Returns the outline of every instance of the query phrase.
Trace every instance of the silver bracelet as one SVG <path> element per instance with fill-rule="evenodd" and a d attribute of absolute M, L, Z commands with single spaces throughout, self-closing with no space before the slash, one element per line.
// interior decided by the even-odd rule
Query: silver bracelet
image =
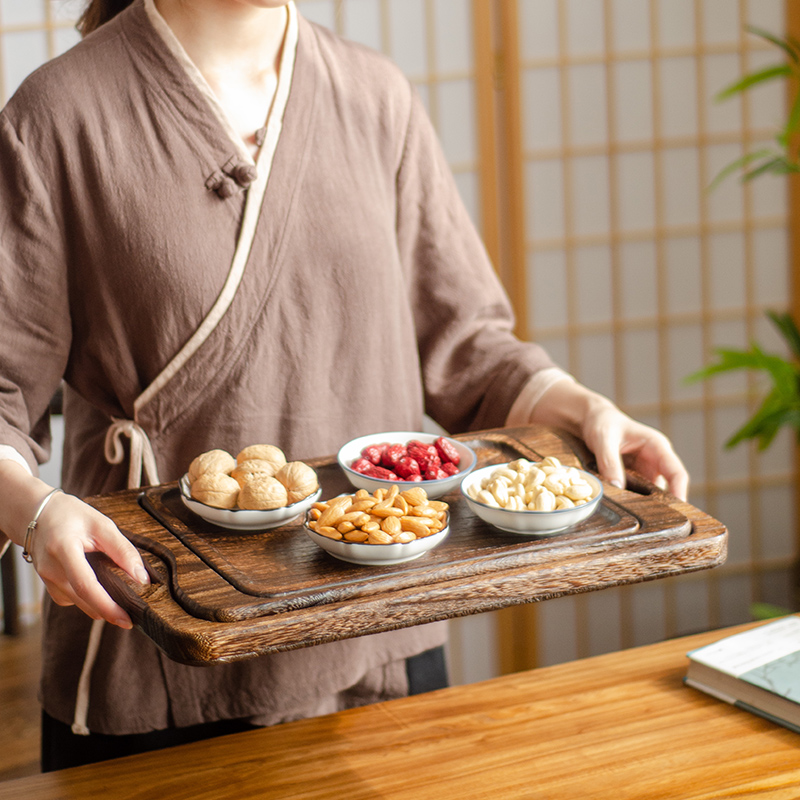
<path fill-rule="evenodd" d="M 56 488 L 50 491 L 43 499 L 40 503 L 35 513 L 33 518 L 27 527 L 24 542 L 22 556 L 26 562 L 31 563 L 33 560 L 29 550 L 31 538 L 38 524 L 39 517 L 52 497 L 62 489 Z"/>

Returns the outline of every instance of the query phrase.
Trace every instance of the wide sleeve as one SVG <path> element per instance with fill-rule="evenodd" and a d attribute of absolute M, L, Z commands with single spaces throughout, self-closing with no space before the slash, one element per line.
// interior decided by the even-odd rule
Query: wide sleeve
<path fill-rule="evenodd" d="M 432 126 L 416 92 L 412 91 L 411 111 L 397 177 L 397 230 L 401 261 L 408 276 L 409 297 L 413 310 L 425 392 L 426 412 L 448 431 L 456 432 L 502 426 L 524 386 L 540 371 L 555 366 L 541 345 L 518 340 L 513 333 L 514 319 L 511 306 L 461 198 Z"/>
<path fill-rule="evenodd" d="M 47 159 L 33 156 L 30 148 L 20 138 L 5 114 L 0 114 L 0 283 L 0 444 L 7 453 L 10 447 L 21 455 L 35 474 L 38 466 L 50 457 L 49 404 L 65 371 L 71 342 L 68 283 L 66 275 L 66 237 L 55 211 L 56 181 L 44 178 L 43 174 L 52 174 L 52 170 L 42 168 Z"/>

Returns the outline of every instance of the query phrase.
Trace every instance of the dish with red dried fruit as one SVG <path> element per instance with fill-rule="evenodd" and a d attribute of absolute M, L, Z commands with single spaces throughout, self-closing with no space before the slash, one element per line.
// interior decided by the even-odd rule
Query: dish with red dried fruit
<path fill-rule="evenodd" d="M 353 486 L 371 491 L 397 483 L 423 486 L 431 500 L 440 497 L 457 488 L 465 477 L 474 469 L 477 459 L 474 450 L 461 442 L 447 437 L 419 432 L 383 432 L 360 437 L 349 442 L 340 449 L 336 459 Z"/>

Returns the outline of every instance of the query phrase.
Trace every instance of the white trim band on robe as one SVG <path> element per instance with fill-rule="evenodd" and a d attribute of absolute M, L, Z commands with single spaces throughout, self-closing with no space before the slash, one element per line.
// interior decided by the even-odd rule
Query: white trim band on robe
<path fill-rule="evenodd" d="M 298 35 L 297 13 L 293 2 L 287 5 L 288 20 L 278 76 L 278 84 L 266 124 L 266 136 L 256 160 L 257 177 L 247 190 L 243 221 L 232 263 L 225 283 L 216 301 L 198 328 L 178 353 L 137 399 L 134 404 L 134 420 L 138 413 L 174 376 L 209 337 L 229 308 L 241 281 L 252 246 L 275 152 L 279 139 L 293 74 Z M 230 123 L 225 123 L 226 129 L 233 138 L 232 142 L 240 150 L 243 144 L 240 136 L 234 133 Z M 218 103 L 214 109 L 214 113 L 228 119 Z M 211 91 L 204 80 L 200 88 L 204 95 Z M 198 81 L 195 68 L 187 71 L 191 79 Z M 179 58 L 180 64 L 192 63 L 184 53 L 185 58 Z"/>

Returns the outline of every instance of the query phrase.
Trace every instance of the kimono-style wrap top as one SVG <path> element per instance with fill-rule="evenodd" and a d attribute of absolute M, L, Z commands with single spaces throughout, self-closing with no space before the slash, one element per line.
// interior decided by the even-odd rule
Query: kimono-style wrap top
<path fill-rule="evenodd" d="M 511 310 L 464 207 L 420 101 L 400 71 L 383 57 L 307 22 L 290 5 L 277 90 L 256 162 L 227 122 L 206 85 L 149 1 L 136 3 L 26 80 L 0 115 L 0 449 L 32 469 L 49 457 L 49 401 L 63 377 L 66 386 L 63 488 L 79 497 L 121 489 L 144 482 L 177 480 L 197 454 L 216 447 L 235 453 L 250 443 L 278 443 L 292 460 L 331 453 L 353 436 L 384 430 L 420 430 L 425 412 L 450 432 L 503 425 L 559 373 L 540 347 L 514 338 Z M 45 601 L 41 701 L 46 712 L 80 730 L 121 735 L 241 716 L 269 724 L 405 693 L 404 659 L 445 641 L 442 624 L 417 627 L 222 665 L 192 668 L 169 660 L 141 633 L 95 624 L 78 610 Z"/>

